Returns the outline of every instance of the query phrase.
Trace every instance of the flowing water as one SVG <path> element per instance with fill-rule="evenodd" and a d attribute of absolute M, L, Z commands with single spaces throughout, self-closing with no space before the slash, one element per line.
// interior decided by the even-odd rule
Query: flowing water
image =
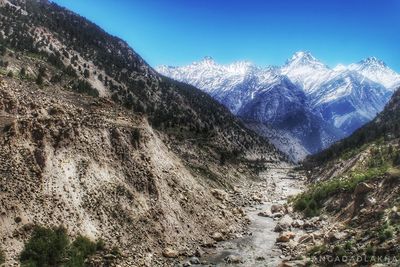
<path fill-rule="evenodd" d="M 292 175 L 289 176 L 290 169 L 274 169 L 263 175 L 267 186 L 264 193 L 267 201 L 255 207 L 247 208 L 246 212 L 250 220 L 249 230 L 250 234 L 243 237 L 218 243 L 216 248 L 210 249 L 206 251 L 207 253 L 202 257 L 202 261 L 206 261 L 208 265 L 199 265 L 202 266 L 236 266 L 247 267 L 270 266 L 276 266 L 282 261 L 280 249 L 274 244 L 279 234 L 273 231 L 278 221 L 271 218 L 258 216 L 259 211 L 269 210 L 273 204 L 282 204 L 286 202 L 287 197 L 301 192 L 302 181 L 296 178 Z M 240 257 L 243 263 L 235 264 L 226 262 L 227 257 L 231 256 Z"/>

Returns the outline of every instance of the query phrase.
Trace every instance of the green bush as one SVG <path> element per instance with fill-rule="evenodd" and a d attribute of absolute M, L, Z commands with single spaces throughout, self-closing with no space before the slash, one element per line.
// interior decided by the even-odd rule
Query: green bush
<path fill-rule="evenodd" d="M 26 69 L 27 68 L 23 67 L 20 69 L 20 73 L 19 74 L 21 78 L 25 78 L 26 74 Z"/>
<path fill-rule="evenodd" d="M 310 256 L 318 255 L 326 252 L 327 250 L 326 246 L 324 245 L 317 245 L 315 246 L 314 246 L 310 249 L 308 250 L 307 254 Z"/>
<path fill-rule="evenodd" d="M 352 241 L 347 241 L 344 246 L 344 249 L 349 251 L 353 248 L 354 244 Z"/>
<path fill-rule="evenodd" d="M 96 243 L 93 242 L 89 239 L 85 237 L 79 236 L 78 236 L 74 242 L 70 245 L 68 256 L 69 254 L 69 259 L 65 266 L 68 267 L 81 267 L 85 266 L 85 260 L 96 252 L 98 248 Z"/>
<path fill-rule="evenodd" d="M 387 241 L 385 240 L 391 239 L 394 235 L 393 228 L 389 226 L 387 225 L 389 224 L 384 224 L 386 225 L 383 225 L 378 234 L 379 240 L 382 242 Z"/>
<path fill-rule="evenodd" d="M 364 182 L 376 177 L 383 175 L 388 169 L 387 165 L 379 168 L 371 168 L 363 172 L 354 172 L 349 175 L 349 177 L 341 177 L 318 183 L 312 186 L 306 191 L 294 198 L 293 202 L 293 206 L 296 211 L 302 212 L 307 217 L 312 217 L 318 215 L 320 210 L 323 206 L 324 202 L 330 197 L 338 193 L 343 192 L 353 192 L 356 187 L 360 182 Z"/>
<path fill-rule="evenodd" d="M 65 229 L 61 227 L 50 229 L 42 227 L 36 227 L 33 232 L 32 236 L 26 244 L 24 249 L 21 254 L 20 258 L 22 267 L 48 267 L 53 266 L 76 267 L 81 267 L 85 266 L 85 260 L 98 251 L 104 249 L 104 242 L 101 240 L 94 242 L 87 238 L 79 235 L 71 244 L 70 242 Z"/>
<path fill-rule="evenodd" d="M 72 88 L 76 91 L 80 93 L 83 93 L 92 96 L 97 97 L 99 96 L 99 92 L 94 88 L 92 87 L 90 83 L 84 80 L 78 80 L 72 84 Z"/>
<path fill-rule="evenodd" d="M 33 232 L 32 236 L 29 241 L 25 245 L 24 249 L 22 252 L 20 257 L 22 266 L 27 266 L 31 267 L 38 266 L 54 266 L 58 265 L 63 258 L 66 249 L 69 243 L 69 240 L 65 229 L 61 227 L 52 229 L 41 227 L 36 227 Z"/>
<path fill-rule="evenodd" d="M 3 251 L 1 249 L 0 252 L 0 265 L 4 263 L 5 263 L 5 256 Z"/>
<path fill-rule="evenodd" d="M 341 246 L 336 246 L 332 249 L 334 250 L 332 251 L 335 258 L 338 257 L 340 258 L 338 259 L 342 259 L 345 255 L 346 257 L 346 252 L 344 248 Z"/>

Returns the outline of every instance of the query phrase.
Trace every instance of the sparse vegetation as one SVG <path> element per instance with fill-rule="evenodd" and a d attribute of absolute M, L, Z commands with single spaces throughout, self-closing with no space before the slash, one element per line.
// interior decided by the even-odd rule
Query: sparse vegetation
<path fill-rule="evenodd" d="M 44 81 L 44 77 L 46 76 L 46 68 L 42 66 L 39 69 L 39 70 L 36 80 L 36 84 L 41 85 L 42 85 Z"/>
<path fill-rule="evenodd" d="M 387 240 L 392 238 L 394 235 L 394 230 L 392 226 L 390 226 L 388 222 L 385 222 L 380 228 L 378 232 L 378 237 L 381 242 L 383 242 Z"/>
<path fill-rule="evenodd" d="M 25 245 L 20 257 L 21 262 L 21 266 L 32 267 L 58 266 L 73 267 L 81 267 L 85 266 L 85 260 L 98 251 L 104 249 L 104 243 L 101 239 L 96 243 L 85 237 L 79 236 L 70 244 L 69 238 L 65 229 L 61 227 L 55 228 L 36 227 L 31 237 Z"/>
<path fill-rule="evenodd" d="M 69 244 L 69 240 L 65 229 L 61 227 L 52 229 L 41 227 L 36 227 L 34 230 L 32 235 L 28 242 L 25 245 L 20 257 L 22 266 L 32 267 L 47 266 L 57 266 L 62 260 L 66 249 Z"/>
<path fill-rule="evenodd" d="M 139 148 L 141 136 L 141 133 L 139 128 L 135 128 L 131 133 L 131 142 L 132 144 L 136 149 Z"/>
<path fill-rule="evenodd" d="M 98 249 L 98 245 L 87 238 L 86 237 L 78 236 L 75 240 L 70 246 L 68 250 L 68 257 L 69 259 L 65 265 L 67 267 L 81 267 L 85 266 L 85 260 L 90 256 L 94 254 Z"/>
<path fill-rule="evenodd" d="M 84 76 L 87 80 L 90 76 L 90 73 L 88 69 L 85 69 L 84 72 Z"/>
<path fill-rule="evenodd" d="M 309 249 L 307 253 L 309 256 L 313 256 L 316 255 L 321 254 L 327 251 L 327 249 L 325 245 L 318 245 L 314 246 L 310 249 Z"/>
<path fill-rule="evenodd" d="M 83 93 L 92 96 L 97 97 L 99 96 L 99 92 L 94 88 L 92 87 L 90 83 L 85 80 L 78 80 L 77 82 L 73 82 L 72 87 L 74 90 L 80 93 Z"/>
<path fill-rule="evenodd" d="M 25 78 L 26 74 L 26 70 L 25 67 L 22 67 L 19 74 L 21 78 Z"/>
<path fill-rule="evenodd" d="M 293 205 L 296 211 L 303 212 L 305 216 L 310 217 L 318 215 L 324 203 L 327 199 L 335 194 L 342 192 L 352 192 L 360 182 L 364 182 L 369 180 L 384 175 L 388 169 L 387 165 L 379 168 L 371 168 L 365 171 L 353 172 L 347 177 L 340 177 L 312 185 L 308 190 L 301 194 L 296 197 L 293 201 Z"/>
<path fill-rule="evenodd" d="M 4 263 L 5 263 L 5 257 L 4 253 L 1 249 L 0 247 L 0 265 Z"/>

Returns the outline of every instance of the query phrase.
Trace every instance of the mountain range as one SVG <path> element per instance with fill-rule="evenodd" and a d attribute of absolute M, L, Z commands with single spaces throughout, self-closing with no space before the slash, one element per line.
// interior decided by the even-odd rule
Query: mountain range
<path fill-rule="evenodd" d="M 305 156 L 319 152 L 333 143 L 351 134 L 357 129 L 374 118 L 385 106 L 396 87 L 400 85 L 400 75 L 391 69 L 383 62 L 375 57 L 371 57 L 354 64 L 346 66 L 341 65 L 331 68 L 319 61 L 310 52 L 297 52 L 282 66 L 259 67 L 249 62 L 238 62 L 227 65 L 217 64 L 211 57 L 206 57 L 201 61 L 183 67 L 160 66 L 156 69 L 159 73 L 177 80 L 194 85 L 210 95 L 224 105 L 250 128 L 270 139 L 273 144 L 295 161 L 303 160 Z"/>

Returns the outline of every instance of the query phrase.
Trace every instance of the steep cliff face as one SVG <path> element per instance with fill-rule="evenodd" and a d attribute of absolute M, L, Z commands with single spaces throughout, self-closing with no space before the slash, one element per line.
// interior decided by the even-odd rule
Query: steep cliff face
<path fill-rule="evenodd" d="M 262 168 L 280 164 L 283 157 L 266 141 L 247 129 L 224 107 L 196 88 L 159 76 L 123 41 L 106 33 L 85 19 L 46 1 L 7 1 L 0 9 L 1 36 L 0 97 L 0 164 L 0 236 L 8 265 L 16 264 L 20 253 L 34 225 L 53 226 L 63 225 L 71 236 L 84 235 L 94 239 L 102 238 L 108 248 L 116 247 L 123 253 L 114 263 L 123 266 L 166 265 L 162 252 L 167 249 L 178 254 L 192 255 L 199 245 L 213 243 L 212 235 L 217 231 L 226 239 L 236 234 L 245 223 L 239 204 L 245 204 L 247 200 L 234 194 L 233 188 L 256 178 Z"/>

